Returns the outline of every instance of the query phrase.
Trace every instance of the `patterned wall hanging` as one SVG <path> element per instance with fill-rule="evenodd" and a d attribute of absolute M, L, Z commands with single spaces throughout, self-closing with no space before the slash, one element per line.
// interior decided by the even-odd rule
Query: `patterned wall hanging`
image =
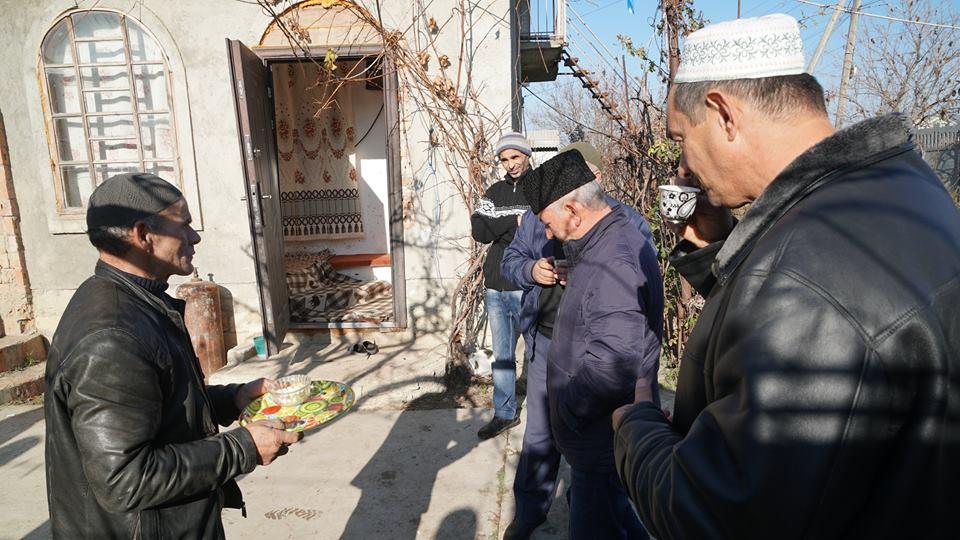
<path fill-rule="evenodd" d="M 343 239 L 363 237 L 364 233 L 357 171 L 350 160 L 355 154 L 355 136 L 352 102 L 348 85 L 338 86 L 337 81 L 317 65 L 302 63 L 282 66 L 274 71 L 276 119 L 276 137 L 278 146 L 281 208 L 284 237 L 289 241 Z M 335 92 L 333 102 L 329 99 L 331 92 Z"/>

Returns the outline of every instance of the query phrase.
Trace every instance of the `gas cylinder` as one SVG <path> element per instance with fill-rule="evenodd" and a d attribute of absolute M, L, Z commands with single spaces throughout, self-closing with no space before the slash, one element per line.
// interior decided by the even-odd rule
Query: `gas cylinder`
<path fill-rule="evenodd" d="M 224 344 L 222 315 L 219 288 L 213 281 L 204 281 L 199 278 L 195 268 L 193 278 L 177 287 L 176 296 L 186 302 L 184 321 L 205 377 L 207 378 L 226 364 L 226 352 Z"/>

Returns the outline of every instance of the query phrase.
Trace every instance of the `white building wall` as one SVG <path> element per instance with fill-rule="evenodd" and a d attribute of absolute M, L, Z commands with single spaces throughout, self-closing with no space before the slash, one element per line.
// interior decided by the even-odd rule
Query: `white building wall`
<path fill-rule="evenodd" d="M 136 18 L 157 37 L 169 58 L 174 85 L 185 90 L 184 100 L 176 102 L 177 121 L 190 128 L 191 141 L 180 140 L 180 151 L 193 166 L 185 183 L 195 185 L 199 201 L 191 201 L 194 212 L 202 217 L 202 238 L 194 261 L 203 277 L 210 273 L 232 296 L 235 329 L 240 337 L 259 332 L 260 311 L 246 208 L 242 201 L 243 179 L 225 38 L 238 39 L 253 47 L 270 22 L 257 5 L 229 0 L 145 0 L 136 3 L 125 0 L 79 0 L 80 8 L 116 9 Z M 97 256 L 83 234 L 56 234 L 47 215 L 54 206 L 52 182 L 38 79 L 38 53 L 43 36 L 61 13 L 76 6 L 74 0 L 46 0 L 42 2 L 0 0 L 3 36 L 0 42 L 0 110 L 5 116 L 13 180 L 20 203 L 25 257 L 33 291 L 38 328 L 49 337 L 74 289 L 91 274 Z M 469 218 L 458 193 L 429 143 L 429 120 L 407 99 L 401 107 L 403 128 L 401 155 L 404 198 L 412 210 L 405 233 L 407 303 L 412 334 L 443 333 L 449 324 L 450 295 L 464 267 L 464 248 L 469 232 Z M 510 49 L 509 0 L 478 0 L 465 2 L 472 29 L 464 41 L 455 9 L 460 0 L 436 0 L 427 4 L 421 21 L 433 16 L 442 28 L 430 52 L 447 55 L 455 62 L 463 47 L 472 64 L 472 80 L 486 109 L 502 118 L 502 126 L 509 126 L 512 89 Z M 382 2 L 384 24 L 406 30 L 413 18 L 414 1 Z M 436 56 L 430 67 L 437 70 Z M 430 36 L 420 35 L 421 44 Z"/>

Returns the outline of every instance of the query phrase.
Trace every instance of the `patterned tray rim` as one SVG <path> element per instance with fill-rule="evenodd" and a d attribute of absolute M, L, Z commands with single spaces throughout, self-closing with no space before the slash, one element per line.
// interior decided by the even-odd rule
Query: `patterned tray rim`
<path fill-rule="evenodd" d="M 315 379 L 311 381 L 311 393 L 309 397 L 317 395 L 320 391 L 317 387 L 322 387 L 324 383 L 328 383 L 338 385 L 344 394 L 344 406 L 338 411 L 327 419 L 312 426 L 305 428 L 301 426 L 285 429 L 292 432 L 311 430 L 324 426 L 344 415 L 355 404 L 356 398 L 352 387 L 343 382 L 326 379 Z M 268 394 L 264 394 L 256 398 L 242 409 L 239 420 L 239 425 L 244 426 L 252 421 L 260 412 L 263 407 L 263 402 Z M 298 408 L 303 404 L 299 404 Z"/>

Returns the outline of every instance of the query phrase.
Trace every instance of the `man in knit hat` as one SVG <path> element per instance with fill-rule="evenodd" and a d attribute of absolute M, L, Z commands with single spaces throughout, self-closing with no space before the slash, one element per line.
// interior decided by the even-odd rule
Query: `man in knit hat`
<path fill-rule="evenodd" d="M 836 132 L 826 112 L 822 87 L 804 69 L 802 41 L 796 20 L 783 14 L 713 24 L 687 36 L 668 103 L 668 135 L 682 146 L 677 182 L 700 187 L 703 193 L 691 218 L 678 230 L 683 239 L 671 255 L 671 263 L 707 300 L 683 351 L 672 421 L 662 415 L 644 383 L 638 385 L 634 404 L 615 413 L 617 466 L 644 523 L 657 538 L 871 538 L 956 538 L 960 527 L 960 366 L 960 213 L 937 177 L 915 150 L 908 121 L 899 114 L 876 117 Z M 726 210 L 752 204 L 737 223 Z"/>
<path fill-rule="evenodd" d="M 222 506 L 241 508 L 244 504 L 234 477 L 251 472 L 259 464 L 266 465 L 299 438 L 276 421 L 259 422 L 218 434 L 217 423 L 225 427 L 237 419 L 241 410 L 270 383 L 263 378 L 244 385 L 206 386 L 183 321 L 184 303 L 165 294 L 169 276 L 191 274 L 194 247 L 201 239 L 191 225 L 191 214 L 179 189 L 159 177 L 141 172 L 110 177 L 90 195 L 87 213 L 88 237 L 100 254 L 93 276 L 80 285 L 66 308 L 52 340 L 47 363 L 45 408 L 47 493 L 53 537 L 64 538 L 222 538 L 224 534 L 220 513 Z"/>
<path fill-rule="evenodd" d="M 521 216 L 528 208 L 522 190 L 517 189 L 518 181 L 530 168 L 531 145 L 520 133 L 511 132 L 502 136 L 495 145 L 495 154 L 505 173 L 503 179 L 491 185 L 477 203 L 471 221 L 473 239 L 481 243 L 491 244 L 483 266 L 485 293 L 485 305 L 492 338 L 494 360 L 492 364 L 494 417 L 478 431 L 478 437 L 482 440 L 489 439 L 519 424 L 516 394 L 516 363 L 515 353 L 519 332 L 521 293 L 517 286 L 501 277 L 500 268 L 503 252 L 513 239 Z"/>
<path fill-rule="evenodd" d="M 522 288 L 521 330 L 525 340 L 526 394 L 524 405 L 526 416 L 522 446 L 513 485 L 516 507 L 514 518 L 506 529 L 503 540 L 526 540 L 545 521 L 554 497 L 561 454 L 554 441 L 550 422 L 547 389 L 547 356 L 553 335 L 553 328 L 566 283 L 565 266 L 566 260 L 561 242 L 555 238 L 548 238 L 543 224 L 532 211 L 526 211 L 514 238 L 504 254 L 501 270 L 505 277 Z M 576 150 L 581 154 L 596 181 L 602 180 L 602 155 L 586 141 L 579 141 L 562 148 L 559 153 Z M 607 195 L 607 205 L 614 211 L 622 209 L 653 250 L 655 245 L 647 222 L 638 212 Z"/>
<path fill-rule="evenodd" d="M 524 177 L 521 185 L 532 210 L 543 224 L 546 236 L 561 242 L 567 268 L 537 282 L 547 287 L 554 278 L 564 288 L 549 331 L 551 337 L 546 360 L 546 390 L 553 441 L 571 467 L 569 538 L 573 540 L 589 538 L 618 539 L 648 538 L 629 502 L 614 466 L 613 439 L 610 417 L 615 408 L 630 402 L 638 378 L 656 381 L 662 331 L 663 292 L 657 252 L 646 227 L 637 224 L 625 206 L 609 200 L 580 151 L 573 148 L 554 157 Z M 537 274 L 538 261 L 529 262 L 530 275 Z M 545 325 L 537 325 L 539 334 L 546 330 Z"/>

